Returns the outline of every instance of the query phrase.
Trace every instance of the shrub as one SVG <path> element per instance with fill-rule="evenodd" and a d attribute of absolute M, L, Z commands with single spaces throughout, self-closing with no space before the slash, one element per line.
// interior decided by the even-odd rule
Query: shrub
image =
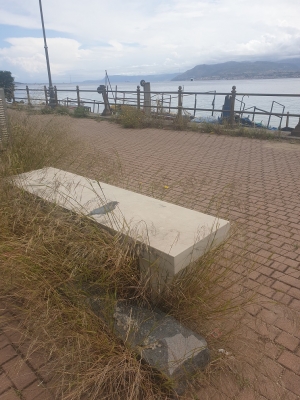
<path fill-rule="evenodd" d="M 188 124 L 190 120 L 189 117 L 185 116 L 179 116 L 177 115 L 173 121 L 172 126 L 173 129 L 178 130 L 187 130 L 188 128 Z"/>
<path fill-rule="evenodd" d="M 75 107 L 73 114 L 74 117 L 79 118 L 86 118 L 89 114 L 89 110 L 85 107 L 81 106 L 76 108 Z"/>
<path fill-rule="evenodd" d="M 53 114 L 54 112 L 54 108 L 53 110 L 50 106 L 46 106 L 44 107 L 40 110 L 41 114 Z"/>
<path fill-rule="evenodd" d="M 128 106 L 122 106 L 121 109 L 120 113 L 117 118 L 117 119 L 121 124 L 124 128 L 142 128 L 146 126 L 146 116 L 144 112 L 134 107 Z"/>
<path fill-rule="evenodd" d="M 68 115 L 70 114 L 70 110 L 65 106 L 59 105 L 55 107 L 54 110 L 55 113 L 61 115 Z"/>

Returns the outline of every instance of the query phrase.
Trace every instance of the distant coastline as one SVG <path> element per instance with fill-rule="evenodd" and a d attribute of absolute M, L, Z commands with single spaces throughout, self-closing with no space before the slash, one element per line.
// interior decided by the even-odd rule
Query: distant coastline
<path fill-rule="evenodd" d="M 176 81 L 185 81 L 190 80 L 194 81 L 207 80 L 227 80 L 272 79 L 300 78 L 300 58 L 295 58 L 297 59 L 284 60 L 273 62 L 267 61 L 245 62 L 236 62 L 232 61 L 218 64 L 205 64 L 199 65 L 178 75 L 171 80 Z"/>
<path fill-rule="evenodd" d="M 296 72 L 298 73 L 291 74 L 287 74 L 261 75 L 262 74 L 250 76 L 246 75 L 236 75 L 220 76 L 216 76 L 202 77 L 197 79 L 193 77 L 193 81 L 216 80 L 247 80 L 268 79 L 287 79 L 300 78 L 300 72 Z M 191 79 L 184 79 L 185 81 Z M 182 79 L 177 79 L 180 80 L 184 80 Z M 175 79 L 172 80 L 175 81 Z"/>

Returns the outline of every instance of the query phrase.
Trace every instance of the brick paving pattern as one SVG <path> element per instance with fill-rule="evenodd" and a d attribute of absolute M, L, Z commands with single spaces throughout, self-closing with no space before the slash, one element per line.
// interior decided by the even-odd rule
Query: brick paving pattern
<path fill-rule="evenodd" d="M 166 200 L 204 212 L 216 213 L 232 222 L 236 221 L 243 226 L 245 237 L 232 245 L 232 251 L 240 252 L 244 241 L 250 241 L 248 258 L 255 260 L 259 267 L 249 275 L 244 285 L 260 293 L 259 303 L 249 308 L 242 321 L 243 340 L 236 344 L 235 350 L 245 357 L 243 379 L 220 375 L 219 383 L 199 389 L 199 399 L 239 399 L 243 400 L 262 399 L 272 400 L 279 399 L 295 400 L 300 398 L 300 267 L 300 185 L 299 174 L 300 147 L 297 143 L 253 140 L 193 132 L 182 132 L 159 129 L 127 130 L 105 121 L 79 120 L 67 118 L 72 136 L 82 143 L 82 158 L 70 166 L 61 166 L 72 172 L 112 183 L 116 182 L 121 186 L 157 196 L 164 195 Z M 6 334 L 2 333 L 0 337 L 0 400 L 18 398 L 20 390 L 24 399 L 38 399 L 47 398 L 34 367 L 29 360 L 17 375 L 12 366 L 22 359 L 22 355 L 17 349 Z M 169 186 L 167 194 L 164 185 Z M 254 348 L 247 345 L 254 342 Z"/>
<path fill-rule="evenodd" d="M 6 323 L 2 322 L 0 333 L 0 400 L 51 400 L 55 398 L 46 387 L 46 380 L 39 369 L 44 364 L 44 360 L 42 356 L 38 354 L 31 355 L 31 359 L 27 361 L 27 343 L 23 343 L 21 339 L 22 335 L 17 329 L 18 325 L 13 315 L 9 313 L 7 306 L 4 302 L 0 302 L 0 319 L 3 315 Z M 39 361 L 34 363 L 35 358 Z"/>

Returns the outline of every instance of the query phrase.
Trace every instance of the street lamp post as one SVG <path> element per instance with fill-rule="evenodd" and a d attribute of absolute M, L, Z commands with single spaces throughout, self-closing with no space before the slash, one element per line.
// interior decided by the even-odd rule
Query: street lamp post
<path fill-rule="evenodd" d="M 49 57 L 45 31 L 43 15 L 42 6 L 41 0 L 39 0 L 39 2 L 41 18 L 43 32 L 44 42 L 44 46 L 46 59 L 48 75 L 49 85 L 49 95 L 50 99 L 49 103 L 51 107 L 54 107 L 55 105 L 55 97 L 52 82 L 51 74 Z"/>

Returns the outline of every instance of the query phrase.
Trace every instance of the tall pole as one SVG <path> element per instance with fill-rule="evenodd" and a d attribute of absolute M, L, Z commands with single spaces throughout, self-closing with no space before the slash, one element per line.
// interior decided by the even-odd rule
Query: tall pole
<path fill-rule="evenodd" d="M 49 57 L 45 31 L 43 13 L 41 0 L 39 0 L 39 2 L 41 18 L 43 32 L 44 42 L 44 46 L 46 59 L 48 75 L 49 85 L 49 90 L 50 100 L 49 102 L 51 107 L 54 107 L 55 105 L 55 99 L 53 87 L 52 82 L 51 74 Z"/>

